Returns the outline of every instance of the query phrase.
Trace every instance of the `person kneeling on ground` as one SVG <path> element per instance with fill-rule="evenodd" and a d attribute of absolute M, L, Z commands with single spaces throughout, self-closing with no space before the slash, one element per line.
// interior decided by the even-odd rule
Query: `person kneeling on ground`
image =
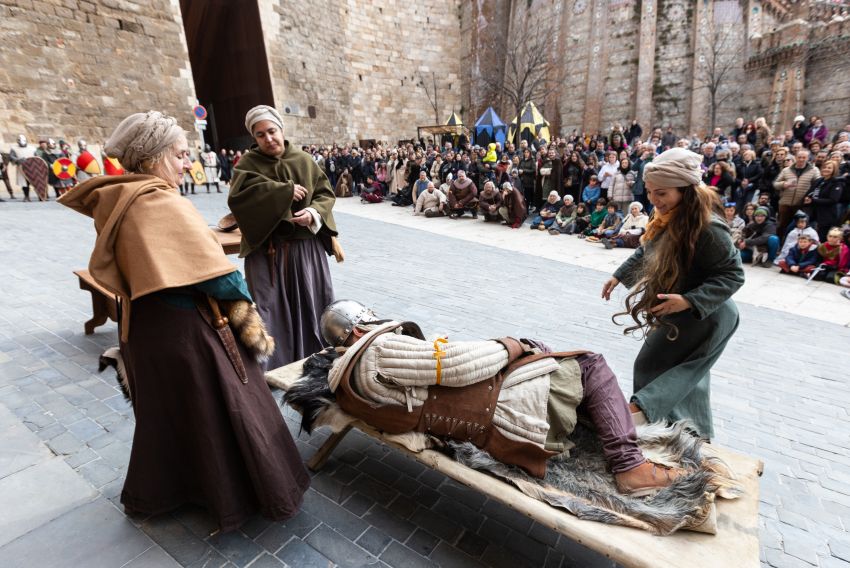
<path fill-rule="evenodd" d="M 620 226 L 618 233 L 609 238 L 601 239 L 606 249 L 618 247 L 625 248 L 637 248 L 640 244 L 640 238 L 645 232 L 649 218 L 643 211 L 643 206 L 639 201 L 631 202 L 629 215 L 626 216 Z"/>
<path fill-rule="evenodd" d="M 602 355 L 584 351 L 553 353 L 539 341 L 509 339 L 450 342 L 444 338 L 426 341 L 417 323 L 378 319 L 370 309 L 353 300 L 340 300 L 327 307 L 320 321 L 323 335 L 331 346 L 314 357 L 335 359 L 327 374 L 327 383 L 342 410 L 390 435 L 419 431 L 438 438 L 468 441 L 491 454 L 497 460 L 518 466 L 533 476 L 543 478 L 547 460 L 573 447 L 569 439 L 580 415 L 590 421 L 601 443 L 603 453 L 621 493 L 637 497 L 654 494 L 688 472 L 682 469 L 668 467 L 648 461 L 638 447 L 635 425 L 627 403 L 614 375 Z M 299 406 L 295 388 L 286 393 L 286 401 Z M 304 410 L 305 419 L 313 413 Z M 303 367 L 311 368 L 309 359 Z"/>
<path fill-rule="evenodd" d="M 559 199 L 559 195 L 557 191 L 553 190 L 549 193 L 546 204 L 545 202 L 540 211 L 532 220 L 529 228 L 532 229 L 546 230 L 554 224 L 556 215 L 559 210 L 561 205 Z"/>
<path fill-rule="evenodd" d="M 814 271 L 818 263 L 818 254 L 816 249 L 810 250 L 812 243 L 811 238 L 806 234 L 800 234 L 795 245 L 790 250 L 784 259 L 779 261 L 779 266 L 784 273 L 799 275 L 807 275 Z"/>
<path fill-rule="evenodd" d="M 414 215 L 418 215 L 423 214 L 427 217 L 434 217 L 441 216 L 445 214 L 444 210 L 447 199 L 444 193 L 440 190 L 436 189 L 433 182 L 429 182 L 425 191 L 422 192 L 417 199 L 414 211 Z"/>
<path fill-rule="evenodd" d="M 575 227 L 574 222 L 576 218 L 577 206 L 575 205 L 573 196 L 567 193 L 563 199 L 563 204 L 556 215 L 555 222 L 549 227 L 549 233 L 553 235 L 566 234 L 571 234 L 572 229 Z"/>
<path fill-rule="evenodd" d="M 736 243 L 740 251 L 742 262 L 752 262 L 753 266 L 772 267 L 774 259 L 779 248 L 779 238 L 776 234 L 776 225 L 768 219 L 768 213 L 766 209 L 759 207 L 754 214 L 754 220 L 744 228 L 742 238 Z"/>
<path fill-rule="evenodd" d="M 465 212 L 470 212 L 473 218 L 477 218 L 478 198 L 477 199 L 478 191 L 471 179 L 467 178 L 465 170 L 458 170 L 458 178 L 452 182 L 448 197 L 450 216 L 453 220 L 463 216 Z"/>
<path fill-rule="evenodd" d="M 487 181 L 482 191 L 479 195 L 479 211 L 483 216 L 485 221 L 499 222 L 500 218 L 498 211 L 502 203 L 501 194 L 496 190 L 495 185 L 492 181 Z"/>
<path fill-rule="evenodd" d="M 522 193 L 519 189 L 509 182 L 504 182 L 501 187 L 502 205 L 498 211 L 505 224 L 509 225 L 514 229 L 518 228 L 523 222 L 527 215 L 527 203 Z"/>

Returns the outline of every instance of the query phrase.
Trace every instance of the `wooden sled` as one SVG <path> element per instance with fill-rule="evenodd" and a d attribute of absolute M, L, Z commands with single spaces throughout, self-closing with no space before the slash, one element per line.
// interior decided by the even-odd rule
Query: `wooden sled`
<path fill-rule="evenodd" d="M 670 536 L 660 537 L 638 529 L 583 520 L 525 495 L 513 487 L 489 475 L 469 468 L 434 450 L 411 452 L 360 420 L 356 420 L 353 424 L 330 436 L 307 463 L 309 469 L 316 472 L 323 467 L 336 447 L 353 427 L 365 434 L 403 453 L 422 464 L 498 501 L 577 543 L 594 550 L 623 566 L 639 568 L 688 567 L 746 568 L 759 566 L 758 513 L 759 477 L 763 470 L 763 463 L 759 460 L 711 445 L 713 452 L 724 461 L 737 476 L 745 494 L 734 500 L 718 499 L 716 506 L 718 531 L 716 535 L 679 531 Z M 286 390 L 299 378 L 300 365 L 294 364 L 266 372 L 266 380 L 271 386 Z"/>

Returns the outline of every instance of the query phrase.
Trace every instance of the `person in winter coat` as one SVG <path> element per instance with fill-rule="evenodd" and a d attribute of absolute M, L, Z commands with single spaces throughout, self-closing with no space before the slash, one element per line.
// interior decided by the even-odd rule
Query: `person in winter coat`
<path fill-rule="evenodd" d="M 774 188 L 779 194 L 778 226 L 783 236 L 795 213 L 803 204 L 804 198 L 809 192 L 814 182 L 820 175 L 819 170 L 807 161 L 810 154 L 808 150 L 802 149 L 794 156 L 794 163 L 781 171 L 774 182 Z"/>
<path fill-rule="evenodd" d="M 828 131 L 819 117 L 812 117 L 811 124 L 807 130 L 803 140 L 806 145 L 810 145 L 813 140 L 819 140 L 822 145 L 826 143 L 828 136 Z"/>
<path fill-rule="evenodd" d="M 637 248 L 640 244 L 640 237 L 645 233 L 649 218 L 643 211 L 643 207 L 640 202 L 634 201 L 629 205 L 629 213 L 621 222 L 618 233 L 607 239 L 601 239 L 606 249 L 617 248 Z"/>
<path fill-rule="evenodd" d="M 757 208 L 754 214 L 754 221 L 746 226 L 743 231 L 742 237 L 737 244 L 740 251 L 742 262 L 749 262 L 764 267 L 771 267 L 778 251 L 780 242 L 776 232 L 776 224 L 769 220 L 767 209 Z"/>
<path fill-rule="evenodd" d="M 631 165 L 627 157 L 620 159 L 618 169 L 615 174 L 609 192 L 609 198 L 611 202 L 616 203 L 621 212 L 626 213 L 634 197 L 632 192 L 632 188 L 634 184 L 635 174 L 632 170 Z"/>
<path fill-rule="evenodd" d="M 821 170 L 821 177 L 816 180 L 811 190 L 804 199 L 803 204 L 812 206 L 812 220 L 815 224 L 820 242 L 826 241 L 826 236 L 830 228 L 838 224 L 841 214 L 839 203 L 847 180 L 842 177 L 838 177 L 838 165 L 833 161 L 825 161 Z"/>
<path fill-rule="evenodd" d="M 792 274 L 801 276 L 809 274 L 815 270 L 819 259 L 817 249 L 811 247 L 812 241 L 808 235 L 803 234 L 799 236 L 797 244 L 789 250 L 787 256 L 778 263 L 782 273 Z"/>
<path fill-rule="evenodd" d="M 809 217 L 804 212 L 800 211 L 795 216 L 795 227 L 787 235 L 781 250 L 774 263 L 777 264 L 787 256 L 791 248 L 796 245 L 800 236 L 807 235 L 810 239 L 815 249 L 820 243 L 819 237 L 815 229 L 808 225 Z"/>
<path fill-rule="evenodd" d="M 735 199 L 738 205 L 740 211 L 746 202 L 752 202 L 760 186 L 763 172 L 760 162 L 756 158 L 756 153 L 752 150 L 745 150 L 742 154 L 742 159 L 740 163 L 740 167 L 735 170 L 740 183 L 740 189 Z"/>

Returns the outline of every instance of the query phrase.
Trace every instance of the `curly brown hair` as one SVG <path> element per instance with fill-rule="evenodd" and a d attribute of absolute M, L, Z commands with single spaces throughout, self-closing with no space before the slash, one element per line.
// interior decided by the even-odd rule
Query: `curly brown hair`
<path fill-rule="evenodd" d="M 658 304 L 658 294 L 682 293 L 681 287 L 693 263 L 698 239 L 710 223 L 713 215 L 723 216 L 722 204 L 717 194 L 702 184 L 676 188 L 683 196 L 666 227 L 649 243 L 644 243 L 645 253 L 636 284 L 625 300 L 625 310 L 616 314 L 611 319 L 618 325 L 617 317 L 629 315 L 635 323 L 625 328 L 624 334 L 640 331 L 645 335 L 654 329 L 663 326 L 668 328 L 667 338 L 672 341 L 676 339 L 679 331 L 677 326 L 654 315 L 650 310 Z"/>

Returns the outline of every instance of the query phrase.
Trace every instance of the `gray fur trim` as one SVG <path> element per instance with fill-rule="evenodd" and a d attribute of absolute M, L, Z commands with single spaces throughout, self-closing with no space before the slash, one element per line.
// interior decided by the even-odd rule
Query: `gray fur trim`
<path fill-rule="evenodd" d="M 496 461 L 489 454 L 469 443 L 447 442 L 448 448 L 458 462 L 471 468 L 487 472 L 515 486 L 526 494 L 546 502 L 552 506 L 569 512 L 582 519 L 643 529 L 658 535 L 668 535 L 680 529 L 694 529 L 700 526 L 711 516 L 715 495 L 733 497 L 741 492 L 724 463 L 717 458 L 705 456 L 701 450 L 703 441 L 690 434 L 688 423 L 683 421 L 668 427 L 663 424 L 651 424 L 638 430 L 639 444 L 644 452 L 656 461 L 678 464 L 693 471 L 650 498 L 631 498 L 618 493 L 613 476 L 606 471 L 606 463 L 594 434 L 580 424 L 571 437 L 576 444 L 569 457 L 558 456 L 549 460 L 544 481 L 531 477 L 519 468 Z"/>

